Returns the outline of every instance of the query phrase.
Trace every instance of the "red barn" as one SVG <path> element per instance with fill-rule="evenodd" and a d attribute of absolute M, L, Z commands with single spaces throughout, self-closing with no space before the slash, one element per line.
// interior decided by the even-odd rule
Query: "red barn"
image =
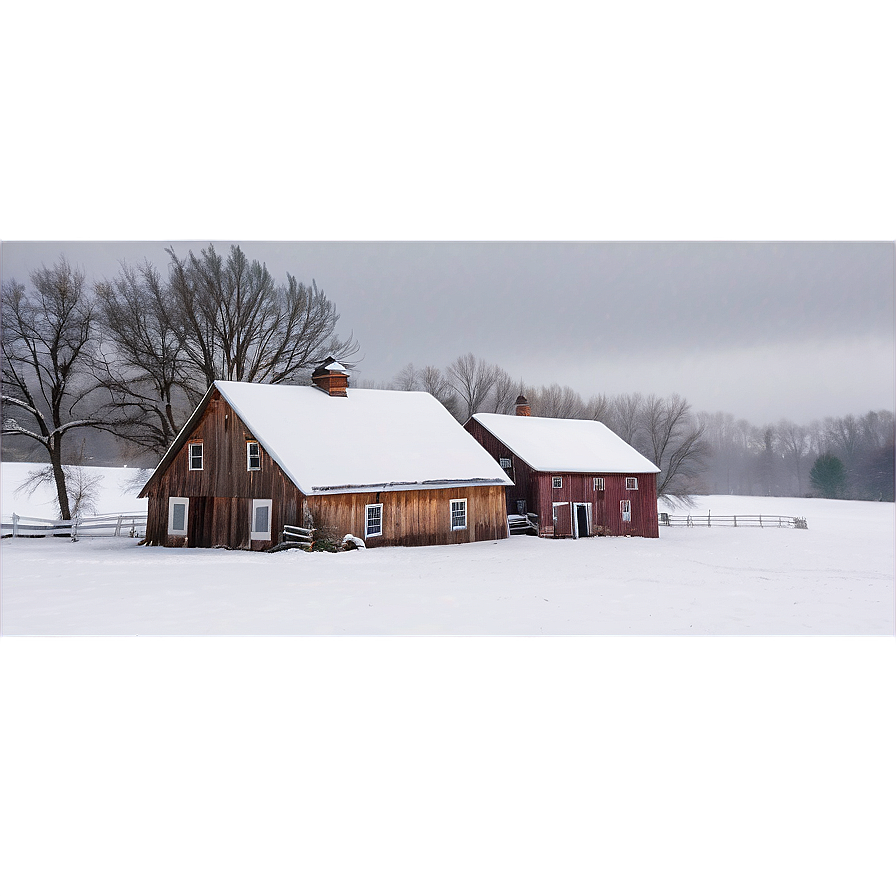
<path fill-rule="evenodd" d="M 657 467 L 603 424 L 588 420 L 544 418 L 530 416 L 526 398 L 519 396 L 516 416 L 476 413 L 464 426 L 501 466 L 513 481 L 506 491 L 508 514 L 526 516 L 535 523 L 539 536 L 570 537 L 605 535 L 659 537 L 656 485 Z"/>
<path fill-rule="evenodd" d="M 367 546 L 447 544 L 505 538 L 508 533 L 504 491 L 510 480 L 439 402 L 428 393 L 347 389 L 348 374 L 343 366 L 329 359 L 313 373 L 314 387 L 215 381 L 141 492 L 148 500 L 147 542 L 155 545 L 236 548 L 263 550 L 276 544 L 285 524 L 329 530 L 338 538 L 350 533 L 365 540 Z"/>

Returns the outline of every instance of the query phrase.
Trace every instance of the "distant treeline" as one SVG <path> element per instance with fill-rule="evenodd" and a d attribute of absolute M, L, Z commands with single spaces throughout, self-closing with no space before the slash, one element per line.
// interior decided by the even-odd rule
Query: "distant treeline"
<path fill-rule="evenodd" d="M 538 386 L 515 379 L 498 366 L 467 353 L 444 369 L 406 365 L 389 383 L 357 383 L 369 387 L 424 390 L 432 393 L 462 422 L 478 411 L 513 414 L 516 396 L 524 393 L 535 416 L 590 419 L 601 421 L 663 469 L 669 480 L 664 493 L 672 496 L 688 494 L 735 494 L 773 496 L 832 496 L 863 500 L 894 501 L 894 438 L 896 431 L 893 412 L 886 410 L 869 411 L 860 416 L 829 417 L 803 426 L 786 419 L 758 426 L 727 413 L 694 412 L 686 400 L 676 395 L 664 398 L 632 392 L 611 396 L 600 393 L 585 398 L 572 388 L 555 384 Z M 833 458 L 843 466 L 843 477 L 828 485 L 816 464 L 820 458 Z"/>

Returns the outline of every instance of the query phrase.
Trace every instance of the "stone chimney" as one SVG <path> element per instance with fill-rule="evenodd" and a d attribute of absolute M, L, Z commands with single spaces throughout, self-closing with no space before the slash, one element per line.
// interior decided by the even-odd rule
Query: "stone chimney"
<path fill-rule="evenodd" d="M 531 416 L 531 411 L 528 400 L 525 396 L 521 395 L 517 397 L 515 411 L 516 416 Z"/>
<path fill-rule="evenodd" d="M 318 363 L 312 374 L 312 384 L 321 389 L 331 396 L 347 397 L 348 375 L 347 368 L 331 356 Z"/>

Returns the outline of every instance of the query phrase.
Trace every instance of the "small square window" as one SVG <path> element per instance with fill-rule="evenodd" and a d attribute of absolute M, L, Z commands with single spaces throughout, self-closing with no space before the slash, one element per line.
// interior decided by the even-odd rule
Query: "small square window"
<path fill-rule="evenodd" d="M 508 471 L 512 470 L 512 462 L 511 458 L 502 457 L 499 459 L 500 465 L 503 469 Z"/>
<path fill-rule="evenodd" d="M 626 477 L 626 490 L 638 490 L 638 482 L 637 478 L 633 477 Z"/>
<path fill-rule="evenodd" d="M 247 441 L 247 471 L 260 470 L 261 466 L 261 460 L 259 443 L 256 441 Z"/>
<path fill-rule="evenodd" d="M 383 504 L 366 505 L 366 515 L 365 538 L 376 536 L 381 536 L 383 532 L 382 521 Z"/>
<path fill-rule="evenodd" d="M 203 470 L 203 442 L 193 442 L 189 444 L 189 470 Z"/>
<path fill-rule="evenodd" d="M 554 489 L 558 489 L 562 488 L 562 477 L 552 477 L 552 486 Z"/>
<path fill-rule="evenodd" d="M 452 530 L 459 530 L 466 529 L 467 525 L 466 512 L 467 499 L 460 499 L 450 501 L 451 523 Z"/>
<path fill-rule="evenodd" d="M 603 477 L 594 477 L 594 491 L 605 491 L 605 483 Z"/>

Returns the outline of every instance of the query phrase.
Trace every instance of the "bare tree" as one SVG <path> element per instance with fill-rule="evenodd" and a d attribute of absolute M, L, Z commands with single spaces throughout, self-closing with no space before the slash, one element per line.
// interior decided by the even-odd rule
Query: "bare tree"
<path fill-rule="evenodd" d="M 392 380 L 392 384 L 394 388 L 400 391 L 419 391 L 420 387 L 420 373 L 412 363 L 408 363 Z"/>
<path fill-rule="evenodd" d="M 447 378 L 459 400 L 459 412 L 465 421 L 481 410 L 493 388 L 498 375 L 498 367 L 475 357 L 471 352 L 460 356 L 447 367 Z"/>
<path fill-rule="evenodd" d="M 438 367 L 427 365 L 419 371 L 420 377 L 420 385 L 422 389 L 432 395 L 444 405 L 454 416 L 458 416 L 457 411 L 457 397 L 451 384 L 444 373 Z"/>
<path fill-rule="evenodd" d="M 675 394 L 665 399 L 652 395 L 643 400 L 641 414 L 642 452 L 662 470 L 657 478 L 657 495 L 670 503 L 691 504 L 698 474 L 704 469 L 709 448 L 704 436 L 704 427 L 691 415 L 689 403 L 679 395 Z"/>
<path fill-rule="evenodd" d="M 779 442 L 783 454 L 783 458 L 791 464 L 796 478 L 796 494 L 801 497 L 805 492 L 803 481 L 803 474 L 810 451 L 810 437 L 807 428 L 783 418 L 778 424 L 777 430 Z"/>
<path fill-rule="evenodd" d="M 643 402 L 643 396 L 638 392 L 623 394 L 615 397 L 612 404 L 611 424 L 610 428 L 624 440 L 630 444 L 634 444 L 639 439 L 641 424 L 641 414 Z"/>
<path fill-rule="evenodd" d="M 527 396 L 530 400 L 530 405 L 535 416 L 567 419 L 584 417 L 584 403 L 578 393 L 569 386 L 561 387 L 557 383 L 553 383 L 548 386 L 537 388 L 529 388 Z"/>
<path fill-rule="evenodd" d="M 198 374 L 205 379 L 206 388 L 216 379 L 277 383 L 294 381 L 317 359 L 329 355 L 345 359 L 354 354 L 359 346 L 351 337 L 342 340 L 334 334 L 339 317 L 334 306 L 314 282 L 308 288 L 288 273 L 286 287 L 278 286 L 263 264 L 249 259 L 238 246 L 231 246 L 229 255 L 224 259 L 211 245 L 198 256 L 191 252 L 182 260 L 170 248 L 170 289 L 178 304 L 179 312 L 175 322 L 181 334 L 187 359 Z"/>
<path fill-rule="evenodd" d="M 590 397 L 583 407 L 583 417 L 609 425 L 612 419 L 612 404 L 610 399 L 605 393 L 599 393 Z"/>
<path fill-rule="evenodd" d="M 72 519 L 63 460 L 63 449 L 66 435 L 77 428 L 97 427 L 101 421 L 94 415 L 80 412 L 78 405 L 98 386 L 90 374 L 92 368 L 90 352 L 94 333 L 94 309 L 86 294 L 84 273 L 73 268 L 63 256 L 51 269 L 44 266 L 31 273 L 32 292 L 13 280 L 3 285 L 2 386 L 3 420 L 2 435 L 27 437 L 43 446 L 49 459 L 61 518 Z"/>
<path fill-rule="evenodd" d="M 178 312 L 176 300 L 159 274 L 148 262 L 135 269 L 123 264 L 119 277 L 96 284 L 100 325 L 105 337 L 105 349 L 99 354 L 97 375 L 110 397 L 106 409 L 106 426 L 111 432 L 160 457 L 168 448 L 203 394 L 204 379 L 190 378 L 185 362 L 184 337 L 175 322 Z"/>
<path fill-rule="evenodd" d="M 509 414 L 514 411 L 516 397 L 521 394 L 519 382 L 513 379 L 503 368 L 496 366 L 494 383 L 487 404 L 492 413 L 503 414 Z"/>

